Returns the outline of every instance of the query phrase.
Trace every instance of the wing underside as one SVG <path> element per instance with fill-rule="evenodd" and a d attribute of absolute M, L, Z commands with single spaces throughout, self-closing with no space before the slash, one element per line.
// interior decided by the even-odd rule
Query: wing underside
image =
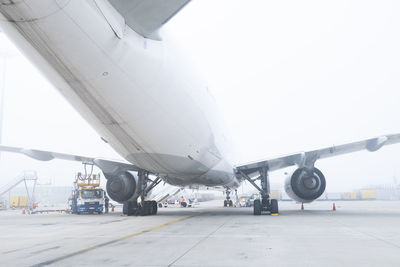
<path fill-rule="evenodd" d="M 126 24 L 135 31 L 144 37 L 152 39 L 159 39 L 158 30 L 182 9 L 191 0 L 109 0 L 109 2 L 120 14 L 124 19 Z"/>
<path fill-rule="evenodd" d="M 16 153 L 22 154 L 37 160 L 44 161 L 49 161 L 55 159 L 67 160 L 72 161 L 82 162 L 82 163 L 95 165 L 101 169 L 105 175 L 115 175 L 122 171 L 138 171 L 141 169 L 136 166 L 129 163 L 119 161 L 115 160 L 110 160 L 83 156 L 70 154 L 61 153 L 41 150 L 29 149 L 17 147 L 8 146 L 0 145 L 0 151 Z"/>
<path fill-rule="evenodd" d="M 257 172 L 261 169 L 265 168 L 269 171 L 272 171 L 292 166 L 305 167 L 313 167 L 316 160 L 355 152 L 365 150 L 372 152 L 376 151 L 385 145 L 400 143 L 400 134 L 391 134 L 356 142 L 335 146 L 304 152 L 295 153 L 283 156 L 235 166 L 237 171 L 250 175 Z"/>

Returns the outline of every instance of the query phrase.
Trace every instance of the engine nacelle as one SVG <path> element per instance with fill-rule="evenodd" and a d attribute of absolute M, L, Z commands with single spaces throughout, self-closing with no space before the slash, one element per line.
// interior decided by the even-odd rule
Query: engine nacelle
<path fill-rule="evenodd" d="M 136 193 L 138 180 L 137 176 L 133 173 L 129 171 L 124 171 L 113 177 L 107 176 L 107 182 L 106 186 L 107 192 L 111 199 L 120 203 L 126 201 L 132 197 Z"/>
<path fill-rule="evenodd" d="M 296 170 L 286 178 L 285 185 L 285 190 L 290 197 L 295 200 L 299 202 L 306 203 L 311 202 L 320 197 L 324 193 L 326 186 L 326 181 L 324 176 L 320 170 L 316 168 L 310 170 L 306 168 L 299 168 Z"/>

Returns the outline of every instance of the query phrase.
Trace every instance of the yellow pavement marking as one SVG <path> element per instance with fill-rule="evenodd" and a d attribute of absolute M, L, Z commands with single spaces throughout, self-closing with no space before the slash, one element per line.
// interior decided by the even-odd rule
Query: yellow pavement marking
<path fill-rule="evenodd" d="M 269 215 L 274 216 L 278 216 L 280 214 L 276 213 L 272 213 Z"/>
<path fill-rule="evenodd" d="M 116 239 L 116 240 L 120 241 L 128 239 L 142 234 L 156 230 L 167 226 L 170 225 L 186 220 L 192 217 L 193 216 L 188 216 L 186 217 L 185 217 L 171 221 L 167 223 L 156 226 L 139 232 Z"/>

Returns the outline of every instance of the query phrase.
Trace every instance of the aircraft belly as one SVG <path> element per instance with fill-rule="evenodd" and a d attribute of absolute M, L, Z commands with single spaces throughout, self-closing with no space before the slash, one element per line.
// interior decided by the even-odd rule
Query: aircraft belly
<path fill-rule="evenodd" d="M 210 124 L 201 107 L 209 104 L 189 92 L 199 90 L 199 84 L 189 82 L 181 77 L 188 77 L 183 73 L 176 73 L 176 62 L 172 56 L 165 56 L 163 42 L 152 41 L 143 38 L 127 27 L 124 39 L 119 39 L 110 28 L 107 22 L 91 1 L 62 1 L 61 8 L 55 9 L 53 0 L 42 0 L 40 5 L 30 5 L 31 1 L 18 2 L 18 4 L 0 7 L 0 11 L 8 22 L 1 21 L 3 28 L 15 41 L 23 38 L 31 47 L 17 43 L 20 47 L 42 72 L 80 113 L 110 144 L 118 152 L 129 161 L 138 166 L 150 171 L 181 180 L 196 181 L 200 184 L 206 184 L 202 179 L 213 181 L 213 183 L 226 184 L 228 180 L 216 180 L 217 172 L 211 175 L 210 171 L 224 160 L 219 153 Z M 51 6 L 54 13 L 43 12 L 45 5 Z M 232 169 L 225 168 L 224 172 L 232 174 Z M 33 56 L 32 47 L 39 54 Z"/>
<path fill-rule="evenodd" d="M 240 185 L 233 172 L 232 166 L 224 160 L 222 160 L 216 165 L 211 169 L 201 175 L 190 176 L 190 174 L 183 175 L 180 173 L 174 176 L 170 174 L 166 176 L 164 180 L 171 184 L 180 186 L 191 185 L 203 185 L 213 187 L 218 186 L 222 186 L 232 188 L 236 188 Z"/>

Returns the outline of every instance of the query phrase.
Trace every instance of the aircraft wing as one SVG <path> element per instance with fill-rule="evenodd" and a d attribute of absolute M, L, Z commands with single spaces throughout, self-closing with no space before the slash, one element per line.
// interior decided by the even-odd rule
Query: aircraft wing
<path fill-rule="evenodd" d="M 265 167 L 268 171 L 272 171 L 296 165 L 299 167 L 312 167 L 316 160 L 364 150 L 372 152 L 376 151 L 385 145 L 400 143 L 400 134 L 391 134 L 356 142 L 335 146 L 304 152 L 295 153 L 275 158 L 253 162 L 236 166 L 236 171 L 245 173 L 247 176 L 257 172 Z"/>
<path fill-rule="evenodd" d="M 191 1 L 189 0 L 109 0 L 109 2 L 120 14 L 124 19 L 126 24 L 138 33 L 144 37 L 152 39 L 159 39 L 157 31 L 175 15 L 187 4 Z"/>
<path fill-rule="evenodd" d="M 8 146 L 0 145 L 0 151 L 18 153 L 23 154 L 34 159 L 42 161 L 49 161 L 54 159 L 58 159 L 74 161 L 95 165 L 100 168 L 105 175 L 113 175 L 118 174 L 121 170 L 128 171 L 138 171 L 139 169 L 137 166 L 127 163 L 115 160 L 108 160 L 99 158 L 95 158 L 77 155 L 46 151 L 40 150 L 29 149 L 17 147 Z"/>

